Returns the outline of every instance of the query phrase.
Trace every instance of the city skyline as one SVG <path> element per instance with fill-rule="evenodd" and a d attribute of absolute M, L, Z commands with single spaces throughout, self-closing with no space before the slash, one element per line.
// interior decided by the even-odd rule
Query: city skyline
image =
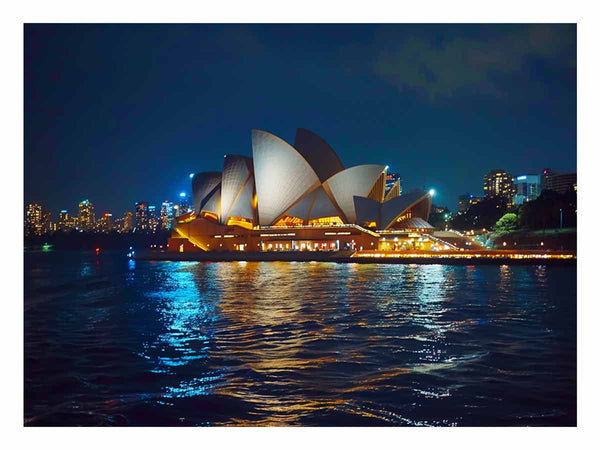
<path fill-rule="evenodd" d="M 28 203 L 25 208 L 25 235 L 39 235 L 61 231 L 88 231 L 104 233 L 114 231 L 121 233 L 136 231 L 144 233 L 173 229 L 178 222 L 179 215 L 185 223 L 188 212 L 198 213 L 199 201 L 198 190 L 207 190 L 214 194 L 214 185 L 221 186 L 221 172 L 189 173 L 194 198 L 185 192 L 179 192 L 179 203 L 166 200 L 160 203 L 160 209 L 146 201 L 138 201 L 135 205 L 135 212 L 125 211 L 122 218 L 106 211 L 95 220 L 95 205 L 87 199 L 78 203 L 78 215 L 69 214 L 69 209 L 61 209 L 55 222 L 50 210 L 40 203 Z M 438 214 L 443 214 L 446 230 L 452 220 L 468 212 L 469 208 L 485 200 L 501 200 L 508 210 L 518 213 L 521 206 L 535 200 L 547 190 L 562 195 L 572 189 L 577 192 L 577 173 L 560 173 L 547 168 L 538 174 L 526 174 L 514 176 L 502 169 L 492 169 L 482 177 L 483 197 L 469 192 L 459 195 L 456 204 L 456 213 L 446 205 L 431 203 L 431 207 Z M 333 149 L 320 137 L 308 130 L 298 129 L 294 146 L 284 143 L 290 149 L 302 153 L 317 166 L 323 179 L 339 170 L 343 172 L 343 164 Z M 387 200 L 402 195 L 402 181 L 398 173 L 387 173 L 388 167 L 379 166 L 383 171 L 373 188 Z M 225 155 L 225 165 L 230 173 L 235 166 L 235 174 L 248 165 L 247 170 L 252 164 L 252 158 L 236 155 Z M 231 206 L 231 183 L 236 184 L 235 177 L 232 172 L 227 177 L 228 194 L 223 194 L 223 186 L 218 190 L 218 194 L 225 195 L 227 205 Z M 432 188 L 428 191 L 431 200 L 436 190 Z M 275 141 L 284 142 L 278 137 L 271 135 Z M 213 199 L 213 208 L 220 202 Z M 415 188 L 408 196 L 420 190 Z M 212 214 L 219 217 L 217 212 Z"/>
<path fill-rule="evenodd" d="M 157 206 L 167 197 L 174 202 L 179 191 L 189 191 L 189 172 L 218 170 L 226 153 L 250 154 L 250 128 L 270 129 L 289 141 L 297 124 L 325 136 L 351 166 L 366 153 L 370 162 L 383 162 L 399 175 L 406 190 L 434 185 L 439 195 L 435 202 L 455 210 L 458 196 L 468 191 L 479 195 L 482 175 L 497 166 L 513 174 L 540 173 L 546 166 L 563 173 L 576 172 L 575 57 L 575 25 L 96 25 L 25 25 L 25 203 L 42 203 L 55 213 L 90 197 L 100 211 L 109 211 L 118 216 L 144 198 Z M 457 78 L 449 79 L 439 66 L 448 60 Z M 457 55 L 477 70 L 465 73 L 455 61 Z M 427 160 L 427 170 L 419 168 Z"/>
<path fill-rule="evenodd" d="M 453 203 L 450 198 L 448 202 L 444 204 L 433 202 L 438 207 L 448 208 L 451 212 L 460 214 L 462 201 L 465 197 L 469 197 L 478 199 L 486 197 L 486 178 L 494 172 L 499 171 L 505 172 L 512 180 L 511 184 L 516 191 L 511 197 L 516 193 L 517 185 L 521 184 L 520 179 L 524 177 L 538 177 L 538 182 L 540 185 L 533 198 L 537 197 L 545 187 L 555 190 L 552 186 L 544 186 L 542 179 L 548 170 L 547 168 L 539 172 L 531 173 L 519 172 L 511 173 L 502 169 L 489 169 L 481 178 L 481 183 L 477 189 L 459 194 Z M 191 188 L 187 191 L 182 191 L 172 200 L 167 199 L 156 202 L 150 202 L 143 200 L 134 201 L 133 207 L 127 208 L 121 212 L 115 212 L 114 208 L 110 207 L 102 211 L 98 211 L 100 215 L 109 213 L 115 216 L 121 216 L 128 213 L 134 213 L 137 203 L 144 203 L 151 207 L 155 207 L 169 203 L 176 205 L 178 200 L 181 204 L 182 197 L 189 199 L 191 192 Z M 565 178 L 569 180 L 563 187 L 563 192 L 572 180 L 576 186 L 576 173 L 564 173 L 553 171 L 552 174 L 561 178 Z M 402 182 L 401 176 L 397 173 L 389 172 L 387 177 L 386 186 L 386 193 L 392 186 L 394 182 L 398 181 Z M 47 207 L 45 203 L 37 201 L 24 204 L 24 216 L 29 205 L 39 205 L 54 216 L 54 210 Z M 72 216 L 71 212 L 77 210 L 77 206 L 72 209 L 68 207 L 58 209 L 56 216 L 60 217 L 61 212 L 67 212 Z M 523 199 L 517 201 L 515 196 L 515 200 L 519 205 L 523 203 Z M 399 187 L 399 193 L 402 194 L 402 186 L 400 182 Z M 195 173 L 191 173 L 188 176 L 190 180 Z M 436 194 L 440 192 L 436 188 Z M 90 200 L 86 199 L 83 202 Z"/>

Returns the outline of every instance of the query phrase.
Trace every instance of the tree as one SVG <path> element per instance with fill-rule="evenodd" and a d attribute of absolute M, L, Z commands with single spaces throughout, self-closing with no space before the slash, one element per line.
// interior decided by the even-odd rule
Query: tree
<path fill-rule="evenodd" d="M 496 232 L 508 233 L 517 229 L 518 225 L 518 219 L 516 213 L 508 213 L 503 216 L 496 222 L 495 227 Z"/>
<path fill-rule="evenodd" d="M 566 193 L 562 194 L 552 191 L 544 190 L 537 199 L 523 204 L 519 209 L 518 214 L 518 220 L 520 228 L 535 229 L 559 228 L 560 224 L 561 209 L 563 218 L 563 227 L 572 227 L 576 226 L 576 214 L 577 204 L 576 193 L 572 187 Z"/>
<path fill-rule="evenodd" d="M 451 212 L 447 207 L 443 207 L 442 212 L 435 212 L 438 208 L 434 205 L 432 205 L 432 210 L 429 216 L 428 221 L 434 228 L 444 229 L 447 222 L 449 222 L 451 216 Z"/>
<path fill-rule="evenodd" d="M 491 228 L 507 211 L 506 201 L 500 197 L 488 197 L 473 205 L 463 214 L 457 215 L 452 221 L 452 228 L 459 230 L 465 230 L 485 228 Z"/>

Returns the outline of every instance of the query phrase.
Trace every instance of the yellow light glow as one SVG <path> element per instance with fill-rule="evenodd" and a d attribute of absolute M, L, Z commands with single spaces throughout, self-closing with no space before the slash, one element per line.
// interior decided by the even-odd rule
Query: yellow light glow
<path fill-rule="evenodd" d="M 277 221 L 274 226 L 279 227 L 284 227 L 301 225 L 304 223 L 303 219 L 293 216 L 285 215 Z"/>
<path fill-rule="evenodd" d="M 211 220 L 216 221 L 218 220 L 218 216 L 214 213 L 209 211 L 201 211 L 200 215 L 202 216 L 200 217 L 206 218 Z"/>
<path fill-rule="evenodd" d="M 235 225 L 249 230 L 253 229 L 253 222 L 248 219 L 241 217 L 237 217 L 231 216 L 227 222 L 227 226 L 231 226 Z"/>
<path fill-rule="evenodd" d="M 342 219 L 338 216 L 330 216 L 328 217 L 323 217 L 315 219 L 309 220 L 308 224 L 311 225 L 320 225 L 343 224 L 343 223 Z"/>

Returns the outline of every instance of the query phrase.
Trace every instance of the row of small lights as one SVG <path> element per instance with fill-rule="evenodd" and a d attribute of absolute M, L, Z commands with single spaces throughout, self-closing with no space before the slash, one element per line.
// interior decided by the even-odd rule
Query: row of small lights
<path fill-rule="evenodd" d="M 507 246 L 507 242 L 505 240 L 503 243 L 504 248 L 505 247 Z M 544 247 L 542 246 L 544 246 L 544 242 L 542 242 L 544 241 L 540 242 L 540 246 Z M 515 244 L 516 246 L 516 241 Z"/>
<path fill-rule="evenodd" d="M 555 259 L 573 259 L 577 256 L 570 254 L 561 254 L 557 255 L 545 254 L 494 254 L 490 255 L 486 254 L 461 253 L 441 253 L 437 254 L 423 253 L 362 253 L 358 252 L 351 256 L 354 258 L 367 257 L 390 258 L 411 258 L 415 257 L 424 258 L 475 258 L 492 259 L 499 258 L 522 259 L 526 259 L 541 258 L 546 259 L 550 258 Z"/>

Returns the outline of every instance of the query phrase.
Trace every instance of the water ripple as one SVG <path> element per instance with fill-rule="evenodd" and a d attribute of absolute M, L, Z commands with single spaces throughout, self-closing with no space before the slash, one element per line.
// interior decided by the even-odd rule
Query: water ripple
<path fill-rule="evenodd" d="M 370 265 L 321 263 L 261 263 L 129 262 L 119 254 L 52 253 L 25 255 L 25 425 L 297 425 L 408 426 L 574 425 L 576 420 L 575 297 L 576 272 L 574 267 L 512 266 Z"/>

